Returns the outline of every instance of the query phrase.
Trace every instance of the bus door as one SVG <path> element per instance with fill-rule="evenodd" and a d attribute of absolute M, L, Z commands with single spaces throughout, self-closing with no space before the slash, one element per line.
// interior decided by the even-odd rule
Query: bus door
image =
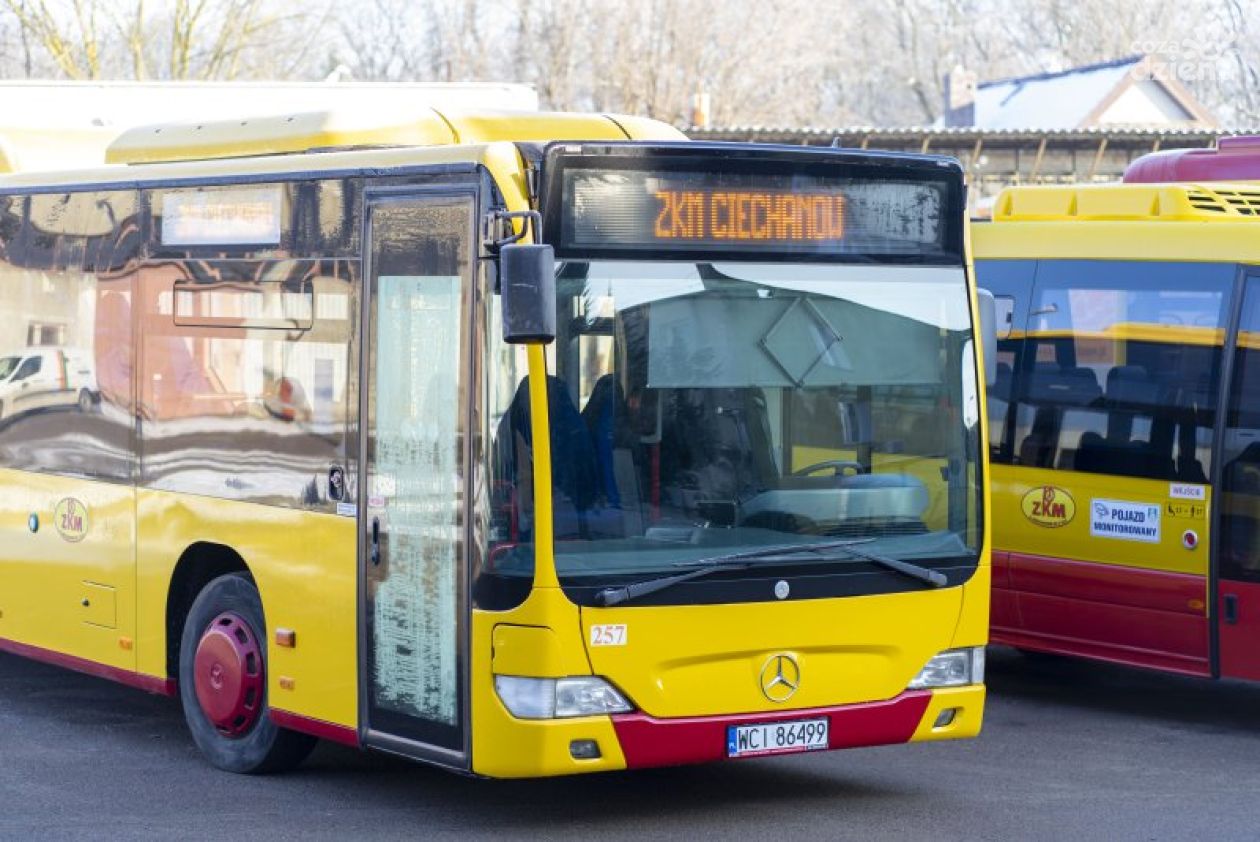
<path fill-rule="evenodd" d="M 459 768 L 468 768 L 467 622 L 469 614 L 467 584 L 469 438 L 470 324 L 477 190 L 472 186 L 369 195 L 366 202 L 366 301 L 362 315 L 363 357 L 361 419 L 362 474 L 359 481 L 361 722 L 365 744 Z"/>
<path fill-rule="evenodd" d="M 1219 504 L 1216 513 L 1218 653 L 1221 676 L 1260 680 L 1260 271 L 1253 270 L 1245 281 L 1235 343 L 1220 444 Z"/>

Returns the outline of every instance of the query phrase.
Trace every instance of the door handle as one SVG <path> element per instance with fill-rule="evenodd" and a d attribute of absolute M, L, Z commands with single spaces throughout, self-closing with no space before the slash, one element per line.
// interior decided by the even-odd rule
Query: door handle
<path fill-rule="evenodd" d="M 380 522 L 379 517 L 372 518 L 371 531 L 370 556 L 371 563 L 375 566 L 380 564 Z"/>
<path fill-rule="evenodd" d="M 1236 624 L 1238 620 L 1238 597 L 1234 594 L 1226 594 L 1223 598 L 1223 608 L 1224 622 L 1227 624 Z"/>

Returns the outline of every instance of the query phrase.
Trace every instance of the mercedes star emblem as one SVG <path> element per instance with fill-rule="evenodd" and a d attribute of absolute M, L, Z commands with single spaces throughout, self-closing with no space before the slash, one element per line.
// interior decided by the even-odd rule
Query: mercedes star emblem
<path fill-rule="evenodd" d="M 771 656 L 766 662 L 760 673 L 760 686 L 763 694 L 770 702 L 781 703 L 787 700 L 797 691 L 800 681 L 800 668 L 793 656 L 785 653 Z"/>

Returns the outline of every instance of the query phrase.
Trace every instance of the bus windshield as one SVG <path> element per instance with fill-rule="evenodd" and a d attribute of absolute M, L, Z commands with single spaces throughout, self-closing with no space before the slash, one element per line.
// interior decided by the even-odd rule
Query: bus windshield
<path fill-rule="evenodd" d="M 556 564 L 563 586 L 581 603 L 600 587 L 676 570 L 682 565 L 713 555 L 795 543 L 862 541 L 864 550 L 928 565 L 973 564 L 978 548 L 978 407 L 965 278 L 961 267 L 607 261 L 563 263 L 558 271 L 557 340 L 550 353 L 548 387 Z M 499 554 L 500 571 L 532 569 L 528 524 L 516 523 L 513 550 Z M 498 442 L 519 441 L 527 388 L 524 383 L 499 425 Z M 854 567 L 853 558 L 831 553 L 811 567 Z M 496 460 L 510 474 L 513 459 Z"/>

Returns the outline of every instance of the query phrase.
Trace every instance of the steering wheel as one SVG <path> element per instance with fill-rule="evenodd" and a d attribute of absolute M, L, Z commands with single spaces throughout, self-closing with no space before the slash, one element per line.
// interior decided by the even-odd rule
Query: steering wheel
<path fill-rule="evenodd" d="M 827 460 L 806 466 L 791 473 L 792 477 L 805 477 L 828 469 L 832 470 L 835 476 L 839 476 L 847 469 L 851 469 L 856 474 L 862 474 L 865 469 L 861 463 L 850 460 Z"/>

